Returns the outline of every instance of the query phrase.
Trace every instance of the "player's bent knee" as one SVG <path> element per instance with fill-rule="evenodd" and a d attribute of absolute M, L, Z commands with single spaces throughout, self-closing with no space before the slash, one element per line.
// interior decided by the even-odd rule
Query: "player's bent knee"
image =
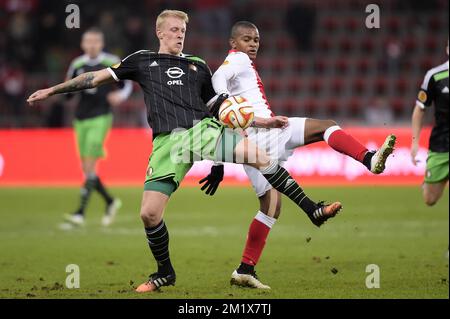
<path fill-rule="evenodd" d="M 325 130 L 333 126 L 338 126 L 338 124 L 333 120 L 324 120 L 324 128 Z"/>
<path fill-rule="evenodd" d="M 435 205 L 438 202 L 442 195 L 447 182 L 445 181 L 446 182 L 432 184 L 434 183 L 424 183 L 423 188 L 423 198 L 426 205 L 431 206 Z"/>
<path fill-rule="evenodd" d="M 424 197 L 425 203 L 426 205 L 431 207 L 432 206 L 436 204 L 439 198 L 438 196 L 434 195 L 425 195 Z"/>
<path fill-rule="evenodd" d="M 158 207 L 154 205 L 151 205 L 151 203 L 143 203 L 142 208 L 141 206 L 140 216 L 142 220 L 147 227 L 151 227 L 156 226 L 161 222 L 162 216 L 162 210 Z"/>
<path fill-rule="evenodd" d="M 158 191 L 152 191 L 145 189 L 143 196 L 140 213 L 141 218 L 146 227 L 152 227 L 157 225 L 161 222 L 164 210 L 170 197 L 170 196 L 162 192 Z"/>
<path fill-rule="evenodd" d="M 427 191 L 425 190 L 423 195 L 424 201 L 427 206 L 432 206 L 436 204 L 440 197 L 440 195 L 433 192 Z"/>
<path fill-rule="evenodd" d="M 429 198 L 425 199 L 425 202 L 427 206 L 431 206 L 430 207 L 435 205 L 437 201 L 438 200 L 431 199 L 427 199 Z"/>

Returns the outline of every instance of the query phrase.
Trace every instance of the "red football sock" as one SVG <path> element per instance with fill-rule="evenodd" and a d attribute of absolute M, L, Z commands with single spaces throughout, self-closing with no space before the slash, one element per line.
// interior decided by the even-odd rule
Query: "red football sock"
<path fill-rule="evenodd" d="M 271 227 L 275 221 L 275 219 L 265 215 L 263 213 L 259 212 L 257 216 L 253 220 L 250 226 L 247 238 L 246 245 L 244 249 L 243 256 L 241 262 L 253 266 L 257 264 L 259 259 L 261 255 L 266 242 L 266 240 L 270 231 Z M 265 216 L 262 218 L 258 217 L 261 215 Z"/>
<path fill-rule="evenodd" d="M 332 126 L 325 131 L 324 135 L 324 139 L 330 147 L 339 152 L 349 156 L 362 163 L 365 155 L 367 153 L 368 149 L 350 135 L 346 133 L 338 126 Z"/>

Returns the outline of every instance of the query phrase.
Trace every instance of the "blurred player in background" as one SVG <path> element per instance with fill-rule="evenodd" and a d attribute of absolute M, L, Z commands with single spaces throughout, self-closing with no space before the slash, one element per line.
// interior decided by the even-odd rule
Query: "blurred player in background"
<path fill-rule="evenodd" d="M 74 126 L 78 148 L 85 180 L 81 193 L 79 208 L 72 214 L 66 216 L 66 220 L 76 225 L 84 224 L 86 207 L 92 192 L 96 190 L 106 202 L 105 214 L 102 219 L 102 226 L 109 226 L 121 205 L 120 199 L 113 197 L 106 189 L 96 172 L 96 166 L 98 159 L 105 156 L 104 143 L 113 121 L 113 117 L 111 107 L 115 107 L 128 98 L 133 89 L 131 81 L 120 82 L 121 89 L 117 89 L 112 85 L 89 89 L 81 92 L 75 114 Z M 71 79 L 85 72 L 96 71 L 120 62 L 118 57 L 103 51 L 104 45 L 104 35 L 100 29 L 90 28 L 82 36 L 81 47 L 85 54 L 74 59 L 71 63 L 65 80 Z"/>
<path fill-rule="evenodd" d="M 304 211 L 317 226 L 336 215 L 341 208 L 341 204 L 337 202 L 330 205 L 315 203 L 309 199 L 289 173 L 247 139 L 232 130 L 226 130 L 224 126 L 212 117 L 211 113 L 215 114 L 225 99 L 223 95 L 216 95 L 211 82 L 211 72 L 205 61 L 198 57 L 182 53 L 188 19 L 187 13 L 175 10 L 165 10 L 156 19 L 156 34 L 159 40 L 159 53 L 146 50 L 137 51 L 110 68 L 84 73 L 73 79 L 46 89 L 36 91 L 27 100 L 31 105 L 52 95 L 94 88 L 104 84 L 127 79 L 131 79 L 139 83 L 144 92 L 148 115 L 148 121 L 153 133 L 153 149 L 148 165 L 141 207 L 141 217 L 149 247 L 157 264 L 157 272 L 151 274 L 148 280 L 137 288 L 136 292 L 152 292 L 163 286 L 175 285 L 176 275 L 169 256 L 169 233 L 163 218 L 164 211 L 171 195 L 177 188 L 195 161 L 205 159 L 249 164 L 259 169 L 265 178 L 278 190 L 287 196 Z M 179 154 L 190 156 L 180 161 Z"/>
<path fill-rule="evenodd" d="M 289 124 L 286 128 L 276 129 L 262 129 L 252 127 L 246 130 L 249 139 L 267 151 L 270 156 L 279 160 L 283 166 L 295 148 L 317 142 L 324 141 L 335 150 L 353 158 L 366 166 L 368 170 L 375 174 L 383 173 L 388 155 L 392 153 L 396 139 L 394 135 L 389 135 L 378 151 L 370 151 L 342 129 L 333 120 L 322 120 L 294 117 L 288 119 Z M 245 21 L 239 21 L 232 27 L 230 41 L 231 50 L 223 63 L 213 76 L 213 85 L 216 93 L 234 96 L 241 96 L 248 100 L 254 108 L 255 116 L 269 120 L 274 116 L 271 110 L 264 91 L 264 87 L 253 62 L 256 59 L 260 43 L 260 37 L 257 27 L 252 23 Z M 251 223 L 241 263 L 238 269 L 233 272 L 231 283 L 256 288 L 270 288 L 260 282 L 257 278 L 254 268 L 260 257 L 270 230 L 279 216 L 281 204 L 281 196 L 264 178 L 259 171 L 247 165 L 243 166 L 259 199 L 260 209 Z M 210 184 L 215 177 L 221 178 L 220 174 L 209 174 Z M 214 166 L 212 170 L 219 170 Z"/>
<path fill-rule="evenodd" d="M 420 132 L 422 128 L 425 111 L 434 104 L 434 110 L 435 124 L 432 130 L 429 142 L 429 150 L 426 162 L 426 169 L 423 187 L 423 197 L 426 204 L 430 206 L 434 205 L 441 197 L 449 178 L 449 61 L 446 62 L 429 70 L 426 74 L 421 86 L 412 116 L 412 134 L 411 157 L 413 164 L 417 166 L 417 153 L 419 149 Z M 449 47 L 447 43 L 446 51 L 449 55 Z"/>

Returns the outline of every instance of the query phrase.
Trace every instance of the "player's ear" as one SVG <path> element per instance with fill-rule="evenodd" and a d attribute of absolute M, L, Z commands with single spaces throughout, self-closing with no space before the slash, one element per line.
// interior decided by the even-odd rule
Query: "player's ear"
<path fill-rule="evenodd" d="M 162 31 L 160 29 L 156 29 L 156 35 L 159 40 L 162 40 L 163 35 L 162 37 Z"/>
<path fill-rule="evenodd" d="M 232 49 L 236 49 L 236 41 L 232 38 L 229 39 L 229 44 L 231 48 Z"/>

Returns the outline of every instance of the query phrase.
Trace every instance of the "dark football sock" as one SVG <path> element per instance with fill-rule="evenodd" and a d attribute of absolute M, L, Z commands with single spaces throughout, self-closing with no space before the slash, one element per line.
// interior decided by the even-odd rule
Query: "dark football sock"
<path fill-rule="evenodd" d="M 154 227 L 146 227 L 145 230 L 149 247 L 157 263 L 158 267 L 158 273 L 163 274 L 168 274 L 174 272 L 170 259 L 169 254 L 169 234 L 166 226 L 163 220 L 161 223 Z"/>
<path fill-rule="evenodd" d="M 81 189 L 80 204 L 79 208 L 76 213 L 77 214 L 85 215 L 84 214 L 84 212 L 93 189 L 96 182 L 95 177 L 91 176 L 88 176 L 85 181 L 84 185 Z"/>
<path fill-rule="evenodd" d="M 94 186 L 96 191 L 98 191 L 100 195 L 101 195 L 108 205 L 112 203 L 113 201 L 113 199 L 107 191 L 103 184 L 98 176 L 95 176 L 95 184 Z"/>
<path fill-rule="evenodd" d="M 248 274 L 253 272 L 254 270 L 254 266 L 241 262 L 240 266 L 238 267 L 237 272 L 240 274 Z"/>
<path fill-rule="evenodd" d="M 371 160 L 375 153 L 374 151 L 368 151 L 365 155 L 363 160 L 363 164 L 367 167 L 368 170 L 371 170 Z"/>
<path fill-rule="evenodd" d="M 284 168 L 279 165 L 275 162 L 272 162 L 269 166 L 260 170 L 263 175 L 272 186 L 278 191 L 282 193 L 288 197 L 302 209 L 307 215 L 311 215 L 317 208 L 317 204 L 310 200 L 303 190 Z"/>

